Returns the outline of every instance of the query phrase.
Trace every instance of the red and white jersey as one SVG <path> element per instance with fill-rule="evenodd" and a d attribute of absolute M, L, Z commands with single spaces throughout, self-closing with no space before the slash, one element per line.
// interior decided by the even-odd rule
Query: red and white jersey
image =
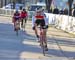
<path fill-rule="evenodd" d="M 43 14 L 39 15 L 41 16 L 34 14 L 36 15 L 32 16 L 32 28 L 34 26 L 35 22 L 35 21 L 39 19 L 40 20 L 45 20 L 45 24 L 48 25 L 48 18 Z"/>
<path fill-rule="evenodd" d="M 23 12 L 23 10 L 20 15 L 22 19 L 23 18 L 26 18 L 28 16 L 27 12 Z"/>
<path fill-rule="evenodd" d="M 37 21 L 39 19 L 40 20 L 44 19 L 44 16 L 42 15 L 36 15 L 35 17 Z"/>

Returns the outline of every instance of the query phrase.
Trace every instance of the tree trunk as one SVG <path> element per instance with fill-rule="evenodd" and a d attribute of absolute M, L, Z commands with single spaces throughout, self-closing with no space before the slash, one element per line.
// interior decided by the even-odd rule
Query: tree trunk
<path fill-rule="evenodd" d="M 50 8 L 52 1 L 53 0 L 45 0 L 46 6 L 46 10 L 47 8 L 48 13 L 50 13 Z"/>
<path fill-rule="evenodd" d="M 15 2 L 13 0 L 13 9 L 15 9 Z"/>
<path fill-rule="evenodd" d="M 3 0 L 1 0 L 1 9 L 3 6 Z"/>
<path fill-rule="evenodd" d="M 72 6 L 73 0 L 68 0 L 69 6 L 69 15 L 71 15 L 71 14 L 72 8 L 71 10 Z"/>
<path fill-rule="evenodd" d="M 15 5 L 17 0 L 13 0 L 13 9 L 15 9 Z"/>

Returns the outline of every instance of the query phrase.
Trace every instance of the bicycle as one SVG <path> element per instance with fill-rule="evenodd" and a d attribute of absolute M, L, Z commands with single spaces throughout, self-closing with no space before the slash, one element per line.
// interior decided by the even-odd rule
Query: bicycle
<path fill-rule="evenodd" d="M 40 31 L 40 39 L 39 37 L 40 41 L 40 45 L 43 51 L 43 55 L 45 56 L 46 52 L 45 54 L 46 49 L 45 51 L 46 48 L 45 39 L 43 35 L 42 27 L 41 26 L 39 27 Z"/>

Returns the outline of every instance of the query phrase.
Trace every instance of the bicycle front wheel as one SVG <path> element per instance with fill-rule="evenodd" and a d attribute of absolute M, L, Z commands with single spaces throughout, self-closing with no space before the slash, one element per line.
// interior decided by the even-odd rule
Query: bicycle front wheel
<path fill-rule="evenodd" d="M 45 45 L 43 41 L 42 43 L 42 48 L 44 57 L 45 55 Z"/>

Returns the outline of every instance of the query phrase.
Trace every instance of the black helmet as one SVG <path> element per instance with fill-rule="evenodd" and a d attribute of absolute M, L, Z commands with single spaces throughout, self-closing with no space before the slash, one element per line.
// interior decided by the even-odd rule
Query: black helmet
<path fill-rule="evenodd" d="M 23 11 L 26 11 L 26 9 L 23 9 Z"/>

